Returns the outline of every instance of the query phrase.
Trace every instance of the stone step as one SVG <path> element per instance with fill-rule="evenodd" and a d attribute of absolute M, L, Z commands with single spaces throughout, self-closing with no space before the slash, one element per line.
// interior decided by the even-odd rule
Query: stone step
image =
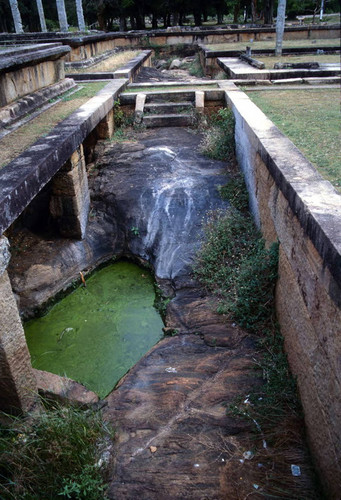
<path fill-rule="evenodd" d="M 147 128 L 162 127 L 187 127 L 193 125 L 193 116 L 189 114 L 153 114 L 155 115 L 143 116 L 143 123 Z"/>
<path fill-rule="evenodd" d="M 153 91 L 151 92 L 145 91 L 142 93 L 146 94 L 146 102 L 178 102 L 189 101 L 194 102 L 195 98 L 195 92 L 193 89 L 188 91 Z M 128 93 L 122 93 L 120 96 L 120 101 L 122 105 L 127 105 L 135 103 L 136 96 L 139 92 L 130 92 Z"/>
<path fill-rule="evenodd" d="M 148 113 L 161 114 L 176 114 L 182 111 L 188 111 L 193 108 L 193 103 L 189 101 L 185 101 L 183 102 L 172 102 L 146 103 L 144 107 L 144 111 Z"/>

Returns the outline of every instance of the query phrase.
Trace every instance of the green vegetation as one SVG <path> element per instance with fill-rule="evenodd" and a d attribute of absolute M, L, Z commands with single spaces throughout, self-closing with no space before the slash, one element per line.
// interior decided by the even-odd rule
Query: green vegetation
<path fill-rule="evenodd" d="M 239 50 L 241 51 L 245 51 L 247 45 L 251 46 L 252 49 L 275 49 L 275 39 L 270 41 L 254 41 L 250 43 L 249 41 L 241 42 L 228 43 L 214 44 L 207 44 L 206 48 L 213 51 L 227 51 L 231 50 L 235 51 Z M 306 47 L 316 51 L 316 47 L 340 47 L 340 39 L 306 39 L 302 40 L 283 40 L 283 49 L 289 48 L 302 47 Z"/>
<path fill-rule="evenodd" d="M 188 68 L 190 75 L 195 76 L 199 78 L 201 78 L 205 76 L 204 71 L 201 65 L 200 58 L 199 54 L 197 53 L 192 63 L 189 64 Z"/>
<path fill-rule="evenodd" d="M 211 158 L 219 160 L 226 160 L 231 158 L 234 152 L 234 120 L 233 113 L 227 108 L 223 108 L 218 111 L 218 113 L 210 118 L 210 124 L 209 128 L 203 131 L 203 139 L 200 148 L 202 153 Z"/>
<path fill-rule="evenodd" d="M 6 424 L 0 424 L 0 472 L 1 500 L 55 500 L 59 498 L 68 498 L 90 500 L 102 500 L 106 498 L 105 491 L 105 477 L 108 464 L 105 458 L 108 453 L 113 436 L 113 432 L 103 421 L 100 413 L 89 410 L 83 410 L 72 407 L 64 407 L 55 404 L 44 410 L 42 406 L 40 411 L 24 418 L 6 417 Z"/>
<path fill-rule="evenodd" d="M 89 73 L 104 72 L 109 71 L 111 72 L 117 70 L 139 54 L 141 50 L 126 50 L 113 55 L 106 58 L 94 65 L 86 68 L 70 69 L 69 73 Z"/>
<path fill-rule="evenodd" d="M 67 92 L 57 99 L 51 100 L 51 103 L 56 102 L 53 106 L 39 114 L 28 122 L 4 137 L 0 141 L 0 168 L 14 159 L 18 156 L 42 136 L 48 134 L 58 123 L 66 118 L 84 104 L 108 83 L 106 82 L 93 82 L 95 83 L 82 84 L 77 90 L 73 89 Z"/>
<path fill-rule="evenodd" d="M 258 55 L 255 55 L 255 58 L 260 61 L 265 63 L 265 67 L 269 69 L 273 68 L 275 63 L 294 63 L 313 62 L 317 62 L 321 64 L 330 63 L 340 63 L 340 55 L 334 54 L 313 54 L 303 55 L 303 54 L 299 56 L 295 55 L 286 55 L 282 57 Z"/>
<path fill-rule="evenodd" d="M 313 88 L 302 90 L 288 90 L 248 92 L 249 96 L 278 127 L 283 133 L 287 135 L 312 163 L 324 177 L 330 181 L 336 189 L 341 190 L 341 152 L 339 114 L 339 89 L 323 89 Z"/>
<path fill-rule="evenodd" d="M 198 253 L 194 273 L 204 287 L 216 296 L 217 310 L 230 322 L 234 321 L 250 332 L 255 335 L 258 350 L 253 359 L 255 367 L 255 379 L 259 378 L 259 383 L 251 394 L 241 394 L 227 407 L 228 416 L 249 420 L 254 430 L 256 439 L 245 438 L 244 448 L 251 450 L 262 467 L 252 468 L 252 474 L 262 496 L 267 498 L 306 499 L 311 498 L 311 478 L 313 474 L 309 465 L 304 465 L 299 484 L 288 472 L 292 463 L 309 464 L 303 436 L 303 421 L 300 404 L 297 396 L 296 383 L 289 371 L 287 358 L 283 348 L 283 339 L 276 321 L 274 293 L 277 279 L 278 259 L 278 244 L 276 243 L 267 248 L 247 209 L 247 192 L 240 173 L 228 171 L 232 177 L 231 181 L 219 189 L 223 198 L 229 200 L 232 206 L 226 210 L 220 210 L 209 213 L 205 229 L 204 241 Z M 217 151 L 221 159 L 219 143 L 211 146 L 210 151 Z M 280 433 L 277 426 L 282 426 Z"/>

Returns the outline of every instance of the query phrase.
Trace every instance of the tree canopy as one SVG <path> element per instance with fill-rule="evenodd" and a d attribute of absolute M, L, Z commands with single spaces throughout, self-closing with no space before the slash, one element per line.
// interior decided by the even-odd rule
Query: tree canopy
<path fill-rule="evenodd" d="M 213 23 L 220 24 L 227 21 L 223 16 L 228 16 L 229 23 L 258 22 L 269 24 L 273 22 L 273 16 L 277 11 L 277 0 L 154 0 L 82 0 L 85 22 L 88 27 L 107 31 L 132 29 L 159 28 L 188 24 L 200 25 L 208 20 Z M 17 0 L 23 25 L 25 31 L 41 31 L 36 0 Z M 292 18 L 300 14 L 312 14 L 319 10 L 321 0 L 287 0 L 287 17 Z M 9 0 L 0 0 L 0 32 L 14 31 L 13 19 Z M 48 30 L 59 30 L 56 0 L 42 0 Z M 65 0 L 65 4 L 68 24 L 72 27 L 78 27 L 76 4 L 80 1 L 70 0 Z M 332 12 L 338 10 L 338 0 L 325 0 L 325 9 Z"/>

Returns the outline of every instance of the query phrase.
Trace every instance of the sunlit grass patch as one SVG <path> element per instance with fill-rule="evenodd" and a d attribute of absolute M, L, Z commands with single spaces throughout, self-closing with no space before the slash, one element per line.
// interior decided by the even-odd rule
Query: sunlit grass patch
<path fill-rule="evenodd" d="M 281 90 L 248 92 L 249 96 L 278 127 L 283 133 L 289 137 L 318 170 L 322 176 L 331 182 L 337 189 L 341 191 L 341 146 L 340 123 L 340 94 L 338 89 L 321 89 L 313 88 L 302 90 Z"/>

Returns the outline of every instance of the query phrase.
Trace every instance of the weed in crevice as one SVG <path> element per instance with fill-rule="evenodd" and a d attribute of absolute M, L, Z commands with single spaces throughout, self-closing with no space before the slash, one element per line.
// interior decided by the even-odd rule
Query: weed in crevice
<path fill-rule="evenodd" d="M 10 418 L 9 423 L 0 425 L 0 482 L 2 490 L 2 499 L 9 500 L 20 498 L 30 500 L 54 500 L 58 498 L 69 498 L 93 500 L 101 500 L 105 498 L 105 480 L 107 463 L 103 458 L 103 451 L 108 449 L 108 443 L 113 437 L 113 432 L 105 425 L 99 412 L 71 407 L 66 407 L 53 403 L 49 408 L 23 418 Z"/>
<path fill-rule="evenodd" d="M 201 78 L 205 76 L 203 69 L 201 65 L 200 58 L 199 54 L 197 53 L 192 63 L 188 66 L 188 70 L 190 74 L 190 75 L 195 76 L 199 78 Z"/>
<path fill-rule="evenodd" d="M 199 148 L 204 155 L 216 160 L 228 160 L 232 158 L 234 154 L 234 116 L 232 112 L 229 108 L 221 108 L 217 114 L 212 116 L 208 128 L 203 133 L 203 138 Z"/>
<path fill-rule="evenodd" d="M 131 233 L 135 236 L 139 236 L 140 234 L 139 228 L 135 226 L 132 226 L 130 229 Z"/>
<path fill-rule="evenodd" d="M 242 175 L 238 172 L 233 174 L 226 185 L 220 186 L 218 188 L 220 195 L 223 200 L 227 201 L 237 209 L 242 212 L 247 212 L 249 207 L 249 198 L 244 179 Z"/>

